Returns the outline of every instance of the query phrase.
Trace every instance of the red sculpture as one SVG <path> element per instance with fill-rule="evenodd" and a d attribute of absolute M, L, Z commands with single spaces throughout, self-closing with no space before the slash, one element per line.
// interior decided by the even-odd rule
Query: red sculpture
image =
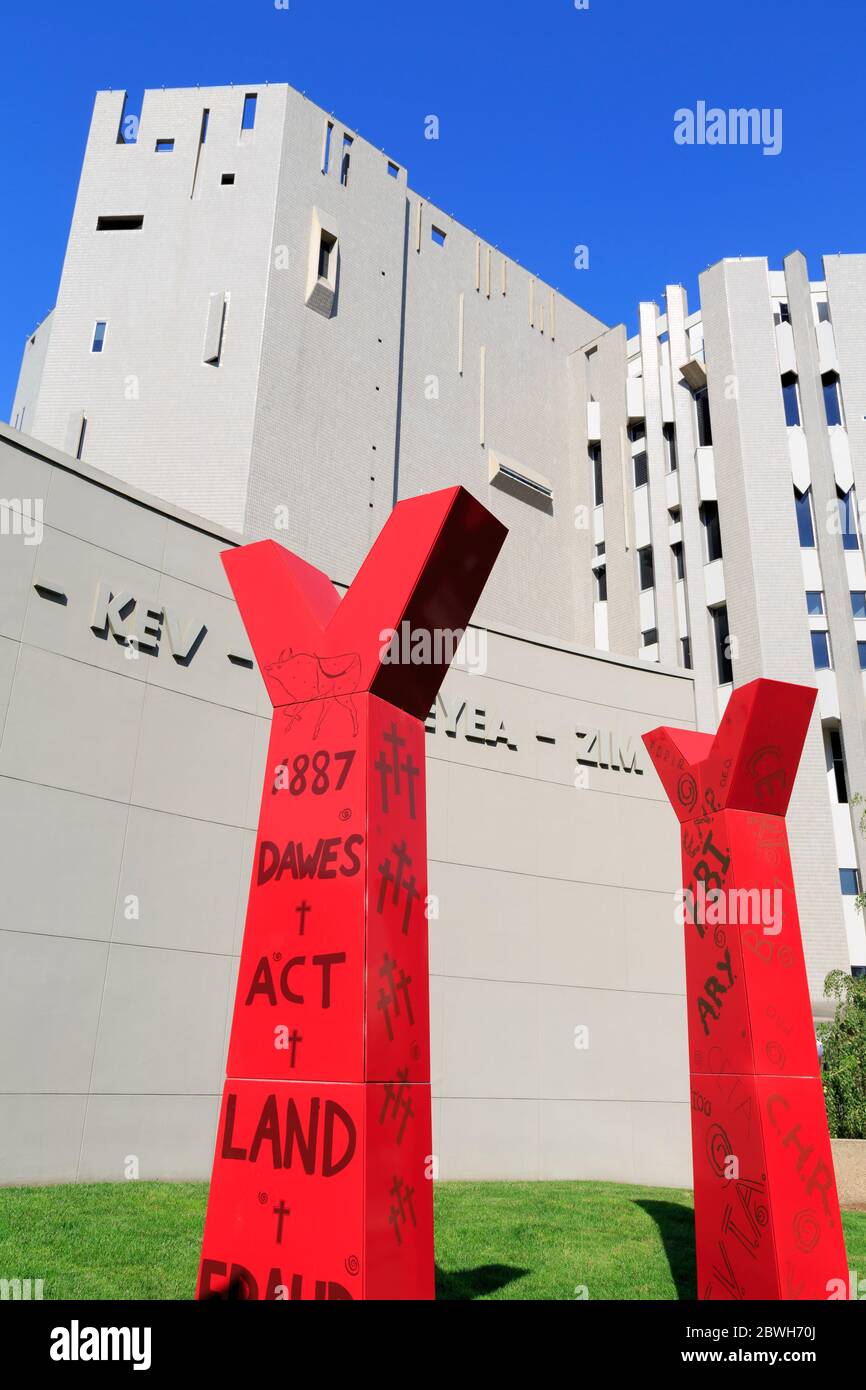
<path fill-rule="evenodd" d="M 826 1299 L 835 1279 L 847 1286 L 847 1265 L 784 818 L 817 692 L 813 689 L 759 678 L 732 693 L 717 736 L 659 727 L 643 739 L 681 824 L 698 1292 L 702 1299 Z"/>
<path fill-rule="evenodd" d="M 434 1297 L 426 897 L 427 897 L 424 722 L 504 539 L 506 529 L 461 487 L 399 502 L 342 600 L 326 576 L 271 540 L 225 552 L 222 558 L 274 709 L 198 1286 L 198 1298 L 301 1299 L 429 1299 Z"/>

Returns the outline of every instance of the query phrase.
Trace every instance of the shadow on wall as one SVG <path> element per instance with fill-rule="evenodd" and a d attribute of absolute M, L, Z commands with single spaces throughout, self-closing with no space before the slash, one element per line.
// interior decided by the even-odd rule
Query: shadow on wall
<path fill-rule="evenodd" d="M 695 1250 L 695 1227 L 693 1210 L 671 1202 L 652 1200 L 639 1200 L 635 1204 L 649 1215 L 655 1223 L 659 1232 L 679 1300 L 695 1300 L 697 1296 Z"/>

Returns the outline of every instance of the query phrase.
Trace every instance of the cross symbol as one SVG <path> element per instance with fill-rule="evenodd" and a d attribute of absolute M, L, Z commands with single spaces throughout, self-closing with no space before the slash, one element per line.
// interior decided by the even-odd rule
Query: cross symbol
<path fill-rule="evenodd" d="M 282 1243 L 283 1224 L 284 1218 L 290 1214 L 291 1209 L 287 1207 L 282 1197 L 278 1206 L 273 1208 L 273 1212 L 277 1217 L 277 1226 L 276 1243 Z"/>

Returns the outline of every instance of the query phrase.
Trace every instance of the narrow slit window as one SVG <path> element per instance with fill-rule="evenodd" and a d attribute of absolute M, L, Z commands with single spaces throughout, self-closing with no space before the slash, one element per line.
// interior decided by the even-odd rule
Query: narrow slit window
<path fill-rule="evenodd" d="M 208 365 L 219 366 L 222 352 L 226 306 L 226 297 L 225 292 L 216 292 L 209 296 L 208 310 L 203 353 L 203 362 Z"/>
<path fill-rule="evenodd" d="M 346 187 L 348 183 L 352 144 L 353 146 L 353 138 L 344 132 L 343 139 L 341 165 L 341 176 L 340 181 L 342 186 Z"/>
<path fill-rule="evenodd" d="M 76 459 L 81 460 L 82 458 L 87 429 L 87 419 L 86 415 L 82 415 L 76 452 Z"/>
<path fill-rule="evenodd" d="M 143 228 L 143 214 L 137 215 L 105 215 L 97 217 L 97 231 L 105 231 L 137 230 Z"/>
<path fill-rule="evenodd" d="M 242 130 L 252 130 L 255 126 L 257 94 L 253 93 L 247 93 L 244 98 L 244 103 L 242 121 Z"/>
<path fill-rule="evenodd" d="M 318 274 L 319 279 L 326 281 L 331 281 L 333 266 L 333 258 L 336 246 L 336 238 L 323 230 L 321 234 L 319 251 Z"/>
<path fill-rule="evenodd" d="M 101 353 L 103 350 L 107 325 L 105 321 L 97 321 L 94 328 L 91 349 L 92 353 Z"/>
<path fill-rule="evenodd" d="M 200 133 L 200 139 L 199 143 L 202 145 L 206 142 L 209 122 L 209 117 L 210 113 L 208 108 L 204 108 L 202 113 L 202 117 Z"/>
<path fill-rule="evenodd" d="M 445 231 L 433 225 L 431 228 L 431 237 L 434 243 L 440 246 L 444 246 L 446 241 L 446 235 Z"/>
<path fill-rule="evenodd" d="M 159 153 L 172 152 L 174 149 L 174 138 L 164 138 L 162 139 L 157 139 L 155 145 L 155 152 Z"/>
<path fill-rule="evenodd" d="M 331 121 L 326 122 L 323 144 L 322 169 L 322 173 L 327 175 L 329 171 L 332 136 L 334 127 Z"/>

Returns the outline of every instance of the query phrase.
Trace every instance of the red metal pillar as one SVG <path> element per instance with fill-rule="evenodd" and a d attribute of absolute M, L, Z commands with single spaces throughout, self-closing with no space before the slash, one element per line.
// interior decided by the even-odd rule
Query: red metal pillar
<path fill-rule="evenodd" d="M 434 1297 L 426 897 L 425 749 L 423 723 L 505 537 L 505 528 L 464 490 L 456 488 L 398 503 L 342 601 L 327 577 L 271 540 L 224 552 L 223 560 L 274 709 L 263 796 L 199 1275 L 198 1297 L 270 1299 L 428 1299 Z"/>
<path fill-rule="evenodd" d="M 847 1266 L 785 823 L 785 815 L 816 695 L 815 690 L 760 678 L 733 692 L 716 737 L 673 728 L 659 728 L 643 738 L 681 825 L 683 880 L 686 901 L 685 940 L 698 1292 L 702 1299 L 825 1299 L 832 1279 L 847 1282 Z"/>

